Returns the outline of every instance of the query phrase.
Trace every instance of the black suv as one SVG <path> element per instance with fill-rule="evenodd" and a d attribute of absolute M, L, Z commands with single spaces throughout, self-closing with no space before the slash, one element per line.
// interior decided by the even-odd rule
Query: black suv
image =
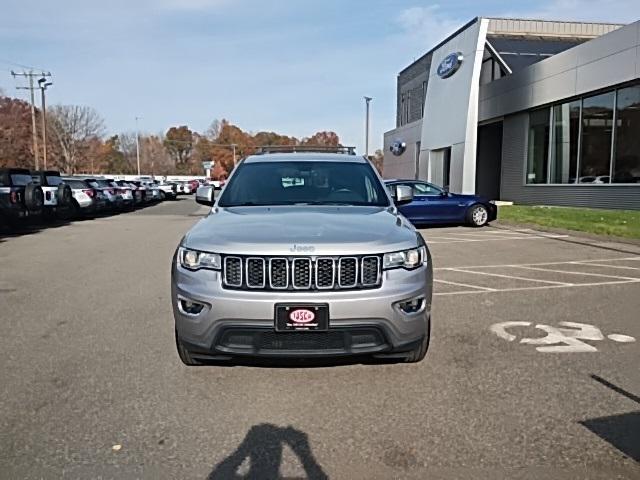
<path fill-rule="evenodd" d="M 8 223 L 13 223 L 17 220 L 22 218 L 40 215 L 42 211 L 44 203 L 44 194 L 42 188 L 34 183 L 30 171 L 26 169 L 16 168 L 0 168 L 0 218 Z"/>
<path fill-rule="evenodd" d="M 58 171 L 50 170 L 45 170 L 37 171 L 33 170 L 30 172 L 34 183 L 42 188 L 44 199 L 43 213 L 45 217 L 49 218 L 57 215 L 62 216 L 68 215 L 71 208 L 72 198 L 73 198 L 71 188 L 65 184 Z"/>

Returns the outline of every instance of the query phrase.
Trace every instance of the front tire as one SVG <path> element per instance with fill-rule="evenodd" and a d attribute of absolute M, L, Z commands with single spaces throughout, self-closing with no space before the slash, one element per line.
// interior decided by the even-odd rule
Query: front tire
<path fill-rule="evenodd" d="M 486 207 L 479 204 L 475 204 L 469 209 L 467 213 L 467 223 L 474 227 L 480 227 L 485 226 L 488 222 L 489 215 Z"/>
<path fill-rule="evenodd" d="M 405 363 L 417 363 L 423 360 L 427 353 L 429 347 L 430 341 L 430 327 L 431 323 L 429 318 L 429 320 L 425 334 L 425 335 L 420 343 L 420 345 L 410 352 L 405 359 Z"/>
<path fill-rule="evenodd" d="M 175 334 L 176 346 L 179 357 L 183 364 L 189 366 L 197 366 L 202 364 L 200 362 L 192 358 L 191 354 L 180 340 L 176 330 Z"/>

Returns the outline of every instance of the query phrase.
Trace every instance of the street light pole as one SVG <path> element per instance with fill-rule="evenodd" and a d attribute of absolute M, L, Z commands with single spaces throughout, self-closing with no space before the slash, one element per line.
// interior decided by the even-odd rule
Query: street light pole
<path fill-rule="evenodd" d="M 46 109 L 45 92 L 47 88 L 53 84 L 52 82 L 47 82 L 45 77 L 38 80 L 41 91 L 42 122 L 42 130 L 43 152 L 43 169 L 46 170 L 47 168 L 47 153 L 46 120 Z"/>
<path fill-rule="evenodd" d="M 368 159 L 369 156 L 369 139 L 370 117 L 370 104 L 372 97 L 363 96 L 366 103 L 366 110 L 365 133 L 365 154 Z"/>
<path fill-rule="evenodd" d="M 140 153 L 139 138 L 139 134 L 138 121 L 140 117 L 135 116 L 136 126 L 136 149 L 137 169 L 137 173 L 138 177 L 139 177 L 141 173 L 140 168 Z"/>

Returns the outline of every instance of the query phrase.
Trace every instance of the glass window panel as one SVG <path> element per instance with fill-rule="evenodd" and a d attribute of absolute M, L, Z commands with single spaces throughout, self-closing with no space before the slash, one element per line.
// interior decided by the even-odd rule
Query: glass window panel
<path fill-rule="evenodd" d="M 589 97 L 583 99 L 582 125 L 582 140 L 579 182 L 583 182 L 582 177 L 595 177 L 596 181 L 588 183 L 608 183 L 610 170 L 611 148 L 613 120 L 613 108 L 615 92 L 608 92 L 600 95 Z"/>
<path fill-rule="evenodd" d="M 618 90 L 616 122 L 616 141 L 615 158 L 612 183 L 640 183 L 640 84 L 630 87 Z"/>
<path fill-rule="evenodd" d="M 576 178 L 580 114 L 580 100 L 574 101 L 554 106 L 553 119 L 553 143 L 551 153 L 551 183 L 575 183 Z"/>
<path fill-rule="evenodd" d="M 529 184 L 534 184 L 547 183 L 548 160 L 549 152 L 550 118 L 550 108 L 544 108 L 530 113 L 528 145 L 527 177 L 525 181 Z"/>
<path fill-rule="evenodd" d="M 414 183 L 413 186 L 413 192 L 415 196 L 427 196 L 440 195 L 442 192 L 442 190 L 435 186 L 427 183 Z"/>

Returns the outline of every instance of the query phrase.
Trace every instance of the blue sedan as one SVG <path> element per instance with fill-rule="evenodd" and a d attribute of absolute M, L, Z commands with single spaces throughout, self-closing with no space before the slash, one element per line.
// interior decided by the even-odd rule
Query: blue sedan
<path fill-rule="evenodd" d="M 487 199 L 476 195 L 467 195 L 451 193 L 447 190 L 430 183 L 418 180 L 407 180 L 396 179 L 384 181 L 394 197 L 395 186 L 401 185 L 411 187 L 414 196 L 412 201 L 398 207 L 401 213 L 415 225 L 428 224 L 468 224 L 475 227 L 481 227 L 497 218 L 497 207 Z"/>

